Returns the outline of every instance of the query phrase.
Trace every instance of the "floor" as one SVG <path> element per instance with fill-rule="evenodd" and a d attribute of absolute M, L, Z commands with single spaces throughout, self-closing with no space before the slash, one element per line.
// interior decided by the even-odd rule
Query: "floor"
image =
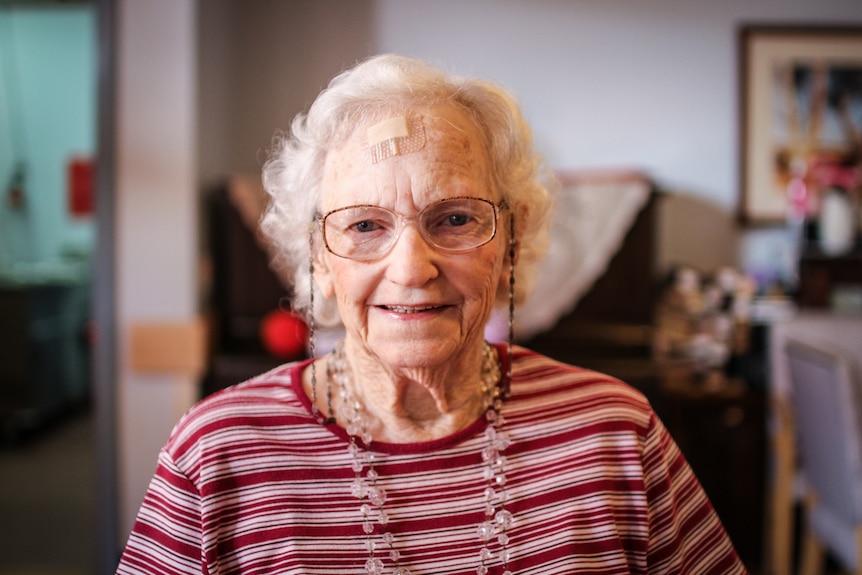
<path fill-rule="evenodd" d="M 0 571 L 0 575 L 92 575 L 96 572 L 95 487 L 95 462 L 92 437 L 92 417 L 86 409 L 66 416 L 38 431 L 27 435 L 14 442 L 0 445 Z"/>

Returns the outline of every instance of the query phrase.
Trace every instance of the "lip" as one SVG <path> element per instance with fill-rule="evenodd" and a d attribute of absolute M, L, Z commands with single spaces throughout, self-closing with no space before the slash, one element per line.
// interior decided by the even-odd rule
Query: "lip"
<path fill-rule="evenodd" d="M 440 304 L 413 304 L 409 305 L 399 304 L 383 304 L 374 306 L 374 307 L 382 311 L 398 315 L 404 317 L 415 316 L 442 311 L 450 306 Z"/>

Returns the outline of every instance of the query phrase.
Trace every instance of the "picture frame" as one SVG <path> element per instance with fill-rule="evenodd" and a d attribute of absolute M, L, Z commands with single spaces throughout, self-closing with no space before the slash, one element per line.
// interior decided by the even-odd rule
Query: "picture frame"
<path fill-rule="evenodd" d="M 739 220 L 746 225 L 779 225 L 786 222 L 790 213 L 816 213 L 818 200 L 830 177 L 838 177 L 837 167 L 851 161 L 853 170 L 862 171 L 862 27 L 828 26 L 795 26 L 750 24 L 741 26 L 738 33 L 740 106 L 740 179 Z"/>

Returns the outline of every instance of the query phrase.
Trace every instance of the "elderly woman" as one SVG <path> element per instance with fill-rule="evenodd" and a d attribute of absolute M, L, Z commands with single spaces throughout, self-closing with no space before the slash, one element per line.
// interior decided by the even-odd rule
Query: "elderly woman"
<path fill-rule="evenodd" d="M 415 574 L 740 574 L 746 571 L 690 468 L 642 394 L 616 379 L 556 362 L 511 344 L 485 342 L 485 327 L 495 305 L 509 312 L 524 295 L 545 240 L 550 202 L 527 126 L 512 99 L 492 84 L 452 77 L 413 59 L 388 55 L 370 59 L 336 78 L 279 143 L 263 172 L 271 202 L 261 226 L 278 248 L 277 265 L 293 274 L 297 307 L 315 327 L 343 325 L 344 339 L 324 356 L 286 365 L 204 399 L 179 422 L 164 450 L 119 567 L 119 573 L 297 574 L 320 573 Z"/>

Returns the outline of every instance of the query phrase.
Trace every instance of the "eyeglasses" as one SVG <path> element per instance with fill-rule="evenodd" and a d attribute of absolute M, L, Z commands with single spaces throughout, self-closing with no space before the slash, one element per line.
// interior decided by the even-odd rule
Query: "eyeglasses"
<path fill-rule="evenodd" d="M 329 212 L 320 219 L 324 242 L 328 250 L 336 256 L 355 260 L 366 261 L 383 257 L 391 250 L 407 223 L 417 221 L 419 231 L 424 240 L 441 251 L 455 253 L 468 251 L 485 245 L 495 237 L 499 213 L 505 204 L 497 205 L 486 199 L 470 197 L 453 197 L 433 202 L 421 210 L 417 216 L 407 217 L 380 206 L 368 205 L 358 205 L 343 207 Z"/>

